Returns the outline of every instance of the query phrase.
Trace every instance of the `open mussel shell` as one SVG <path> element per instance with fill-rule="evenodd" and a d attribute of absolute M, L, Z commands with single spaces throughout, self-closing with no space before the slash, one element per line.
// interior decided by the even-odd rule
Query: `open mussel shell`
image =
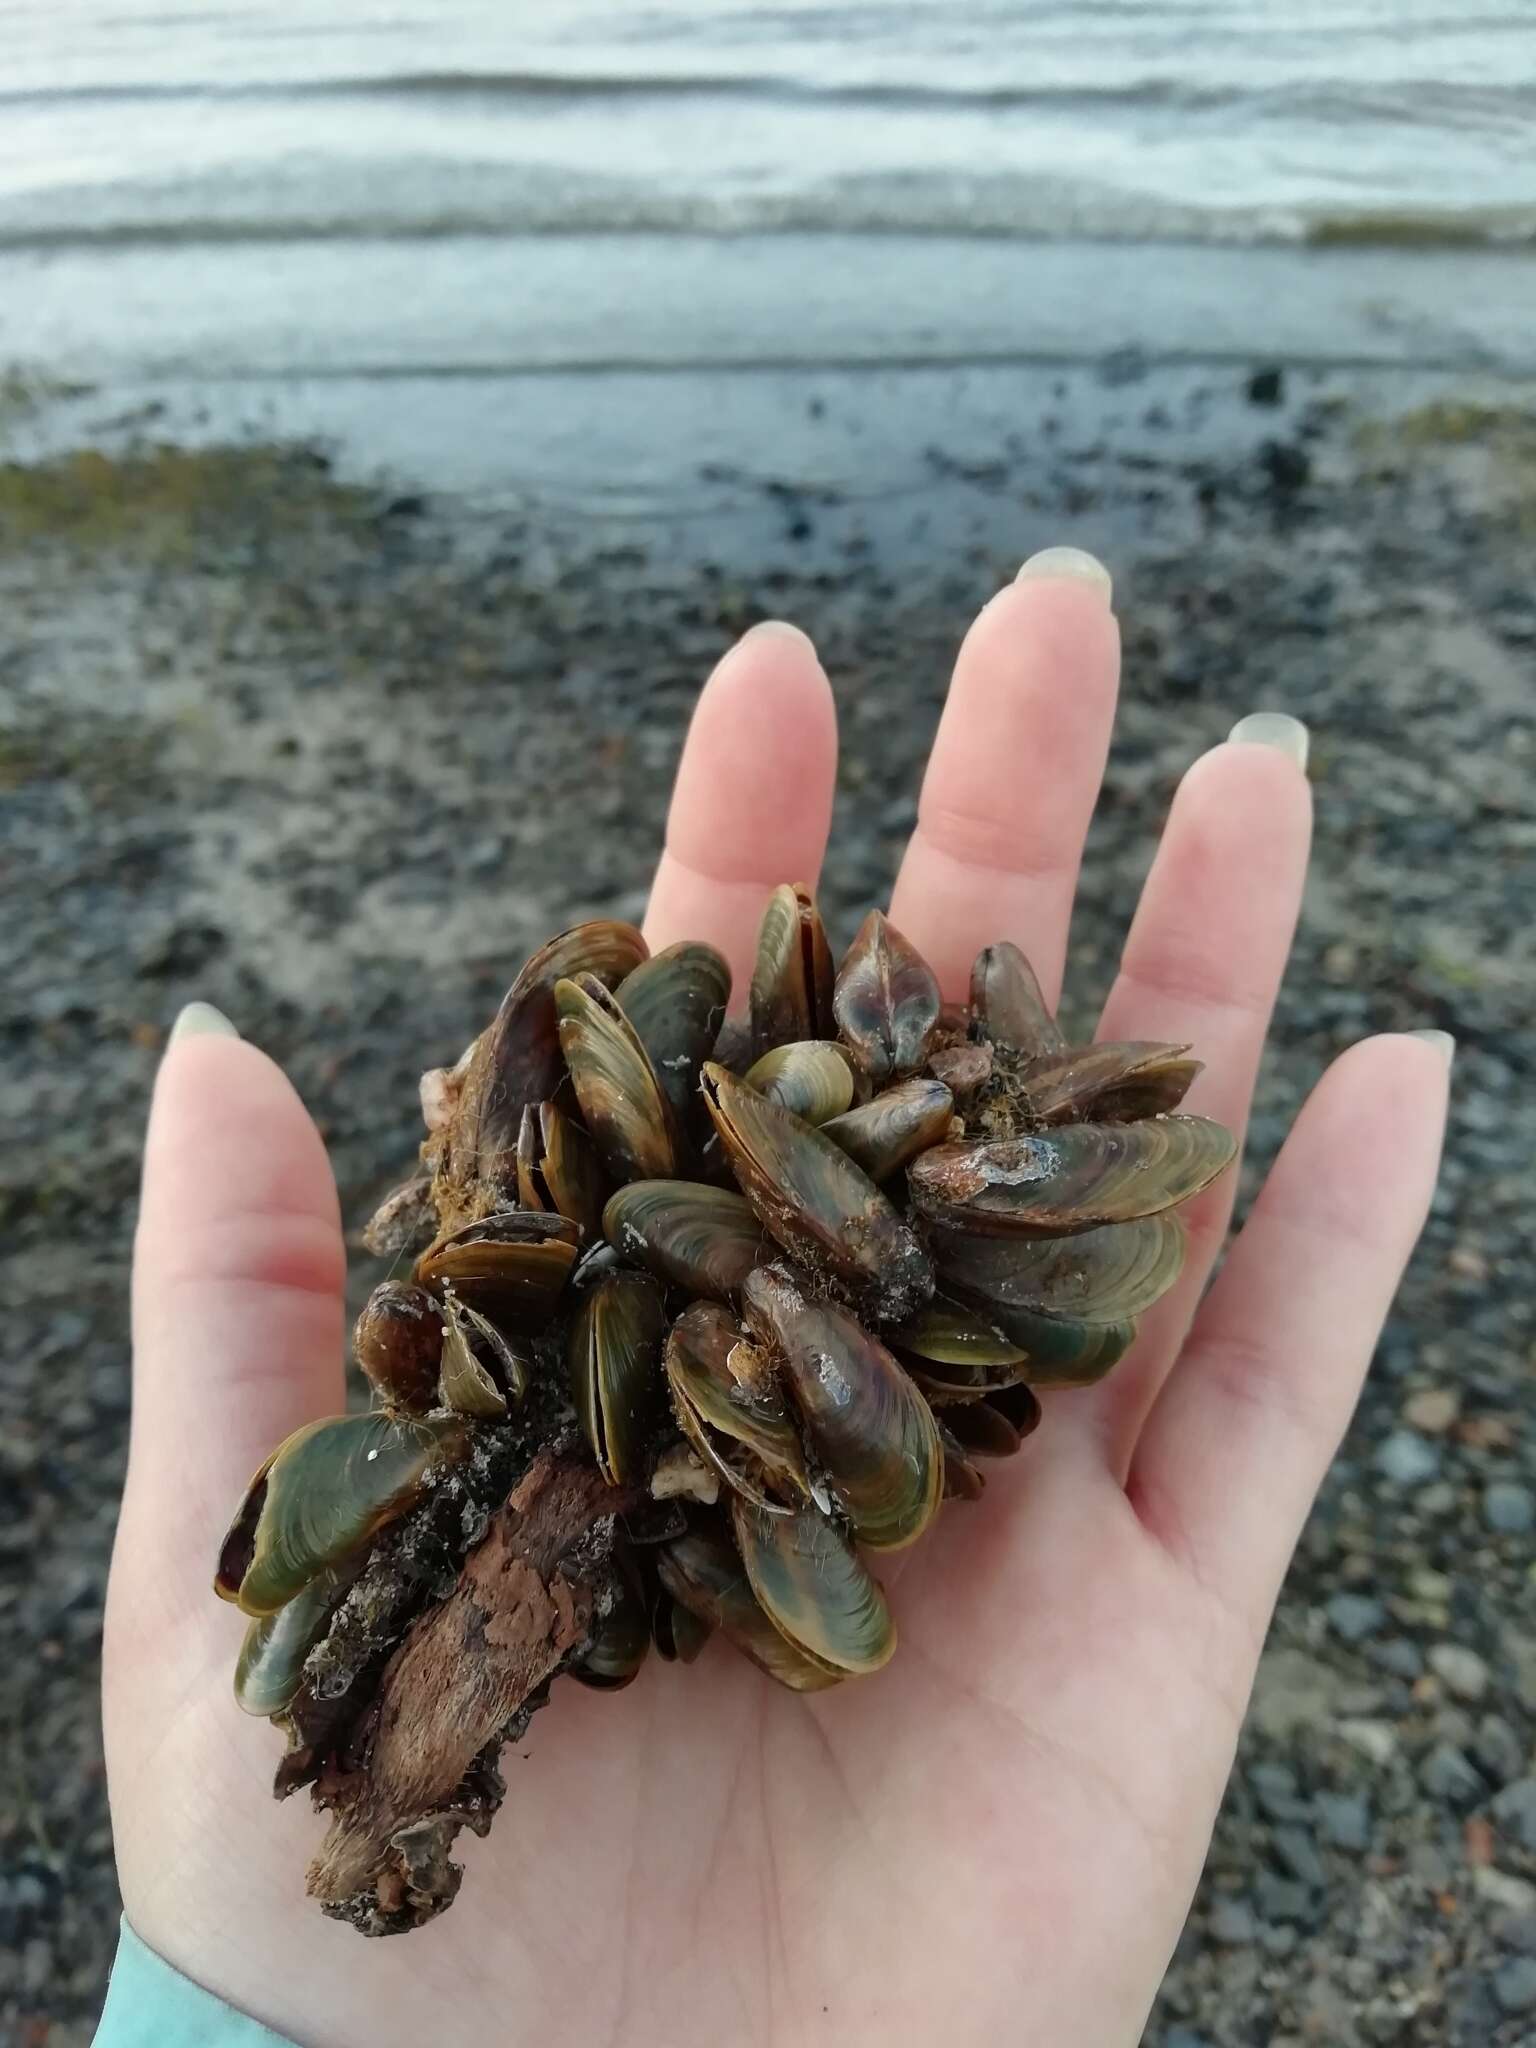
<path fill-rule="evenodd" d="M 305 1588 L 320 1572 L 347 1559 L 387 1523 L 420 1500 L 438 1470 L 464 1455 L 469 1445 L 465 1424 L 456 1417 L 410 1420 L 380 1412 L 316 1421 L 289 1436 L 255 1474 L 222 1545 L 214 1583 L 216 1592 L 252 1616 L 271 1615 Z"/>
<path fill-rule="evenodd" d="M 1049 1053 L 1026 1066 L 1019 1079 L 1032 1115 L 1047 1125 L 1075 1119 L 1101 1123 L 1130 1122 L 1175 1111 L 1201 1069 L 1201 1063 L 1188 1057 L 1189 1045 L 1154 1042 L 1106 1042 Z"/>
<path fill-rule="evenodd" d="M 440 1387 L 443 1404 L 456 1412 L 487 1420 L 499 1420 L 521 1401 L 527 1389 L 528 1365 L 496 1325 L 478 1311 L 459 1300 L 451 1288 L 444 1287 L 443 1296 L 444 1322 Z"/>
<path fill-rule="evenodd" d="M 616 1182 L 675 1175 L 681 1165 L 681 1144 L 673 1111 L 633 1025 L 601 983 L 590 977 L 558 982 L 555 993 L 560 1041 L 584 1122 L 606 1170 Z"/>
<path fill-rule="evenodd" d="M 774 890 L 763 912 L 749 999 L 749 1011 L 754 1057 L 789 1041 L 833 1038 L 836 1029 L 833 1013 L 833 964 L 823 924 L 812 894 L 803 886 L 785 884 Z"/>
<path fill-rule="evenodd" d="M 823 1123 L 822 1130 L 875 1182 L 884 1181 L 921 1152 L 940 1141 L 949 1131 L 955 1103 L 949 1088 L 937 1079 L 919 1077 L 888 1087 L 869 1101 Z"/>
<path fill-rule="evenodd" d="M 1167 1212 L 1130 1222 L 1110 1224 L 1060 1237 L 1032 1238 L 982 1237 L 950 1228 L 935 1228 L 928 1241 L 944 1286 L 959 1289 L 983 1317 L 999 1318 L 1014 1309 L 1090 1322 L 1110 1323 L 1139 1317 L 1176 1283 L 1187 1250 L 1184 1228 L 1178 1216 Z"/>
<path fill-rule="evenodd" d="M 766 1098 L 814 1125 L 821 1125 L 845 1112 L 853 1100 L 854 1080 L 846 1057 L 839 1047 L 823 1041 L 795 1041 L 772 1049 L 754 1062 L 743 1078 Z"/>
<path fill-rule="evenodd" d="M 602 1690 L 619 1690 L 633 1681 L 643 1665 L 651 1642 L 650 1613 L 633 1567 L 621 1563 L 616 1567 L 608 1611 L 594 1619 L 589 1643 L 584 1654 L 569 1666 L 570 1675 L 589 1687 Z"/>
<path fill-rule="evenodd" d="M 674 1324 L 665 1345 L 665 1372 L 678 1424 L 695 1448 L 732 1489 L 771 1511 L 784 1511 L 765 1488 L 769 1485 L 803 1502 L 811 1494 L 799 1436 L 767 1363 L 744 1340 L 732 1314 L 713 1302 L 695 1302 Z"/>
<path fill-rule="evenodd" d="M 434 1405 L 443 1340 L 443 1321 L 437 1303 L 425 1289 L 407 1283 L 384 1282 L 373 1290 L 358 1317 L 353 1334 L 353 1355 L 372 1386 L 387 1404 L 408 1412 L 425 1413 Z"/>
<path fill-rule="evenodd" d="M 730 967 L 715 948 L 699 942 L 679 942 L 644 961 L 615 989 L 616 1002 L 629 1020 L 669 1101 L 679 1128 L 685 1131 L 698 1106 L 697 1085 L 700 1066 L 711 1054 L 723 1022 L 731 985 Z"/>
<path fill-rule="evenodd" d="M 1189 1199 L 1211 1184 L 1235 1157 L 1236 1142 L 1223 1126 L 1199 1117 L 1165 1116 L 1133 1124 L 1072 1124 L 1039 1135 L 995 1140 L 967 1140 L 932 1148 L 909 1167 L 909 1185 L 917 1210 L 934 1222 L 978 1234 L 1065 1234 L 1149 1217 Z"/>
<path fill-rule="evenodd" d="M 932 1292 L 932 1272 L 928 1257 L 915 1234 L 873 1182 L 833 1140 L 711 1063 L 704 1068 L 704 1095 L 734 1173 L 767 1232 L 810 1271 L 828 1271 L 867 1298 L 879 1316 L 898 1318 L 914 1308 Z"/>
<path fill-rule="evenodd" d="M 586 973 L 610 988 L 625 979 L 647 956 L 646 942 L 635 927 L 615 920 L 594 920 L 558 934 L 529 958 L 505 996 L 492 1023 L 476 1043 L 454 1114 L 446 1164 L 453 1179 L 464 1184 L 478 1179 L 509 1192 L 515 1183 L 515 1154 L 523 1106 L 552 1098 L 561 1079 L 562 1063 L 553 990 L 561 980 Z"/>
<path fill-rule="evenodd" d="M 556 1212 L 579 1226 L 586 1241 L 599 1235 L 606 1184 L 592 1142 L 584 1128 L 550 1101 L 524 1106 L 517 1148 L 517 1184 L 519 1204 L 527 1210 Z"/>
<path fill-rule="evenodd" d="M 561 1215 L 502 1210 L 459 1228 L 432 1245 L 417 1261 L 415 1283 L 436 1293 L 452 1286 L 461 1300 L 502 1322 L 510 1320 L 522 1328 L 541 1328 L 553 1312 L 574 1266 L 581 1235 L 579 1227 Z"/>
<path fill-rule="evenodd" d="M 665 1328 L 663 1291 L 649 1275 L 621 1269 L 602 1276 L 582 1298 L 573 1318 L 567 1342 L 567 1359 L 573 1400 L 580 1425 L 604 1478 L 616 1486 L 634 1478 L 660 1403 L 661 1379 L 658 1367 Z"/>
<path fill-rule="evenodd" d="M 662 1586 L 675 1605 L 710 1630 L 717 1630 L 736 1648 L 770 1676 L 791 1689 L 804 1692 L 824 1690 L 841 1681 L 842 1672 L 821 1663 L 800 1650 L 776 1628 L 758 1604 L 740 1557 L 724 1536 L 711 1530 L 692 1530 L 659 1549 L 655 1563 Z M 679 1616 L 669 1621 L 677 1641 Z M 679 1641 L 676 1654 L 684 1655 Z"/>
<path fill-rule="evenodd" d="M 917 1539 L 936 1513 L 943 1490 L 943 1457 L 932 1412 L 916 1385 L 888 1350 L 847 1313 L 830 1303 L 809 1297 L 784 1267 L 766 1267 L 749 1276 L 744 1289 L 744 1313 L 753 1335 L 774 1360 L 799 1416 L 814 1462 L 820 1466 L 858 1541 L 874 1549 L 897 1549 Z"/>
<path fill-rule="evenodd" d="M 732 1528 L 751 1588 L 766 1616 L 789 1642 L 815 1662 L 857 1676 L 875 1671 L 890 1659 L 896 1647 L 896 1629 L 881 1587 L 838 1526 L 814 1506 L 789 1516 L 770 1515 L 738 1496 L 731 1503 Z"/>
<path fill-rule="evenodd" d="M 361 1560 L 322 1570 L 279 1610 L 250 1620 L 236 1665 L 234 1684 L 235 1702 L 249 1715 L 269 1718 L 284 1712 L 298 1693 L 308 1653 L 328 1630 L 333 1614 L 357 1574 Z"/>
<path fill-rule="evenodd" d="M 998 1046 L 1033 1058 L 1062 1050 L 1066 1042 L 1043 995 L 1033 970 L 1018 946 L 1005 942 L 984 948 L 974 963 L 971 985 L 971 1014 L 976 1035 Z"/>
<path fill-rule="evenodd" d="M 737 1294 L 749 1270 L 773 1254 L 747 1198 L 731 1191 L 681 1179 L 632 1182 L 612 1195 L 604 1210 L 603 1225 L 607 1240 L 626 1258 L 643 1263 L 665 1279 L 696 1294 L 724 1301 Z"/>
<path fill-rule="evenodd" d="M 841 1035 L 870 1084 L 876 1088 L 915 1073 L 925 1062 L 938 1025 L 942 1004 L 937 979 L 917 949 L 875 909 L 863 921 L 836 977 L 832 1007 Z"/>

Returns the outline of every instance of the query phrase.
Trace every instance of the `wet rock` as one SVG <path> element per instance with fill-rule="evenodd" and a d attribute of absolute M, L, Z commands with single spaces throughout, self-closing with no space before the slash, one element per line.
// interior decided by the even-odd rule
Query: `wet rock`
<path fill-rule="evenodd" d="M 1326 1871 L 1311 1835 L 1306 1829 L 1294 1826 L 1276 1827 L 1272 1840 L 1272 1849 L 1278 1864 L 1304 1885 L 1320 1887 L 1326 1883 Z"/>
<path fill-rule="evenodd" d="M 1536 1777 L 1527 1777 L 1505 1787 L 1492 1801 L 1491 1810 L 1500 1831 L 1532 1854 L 1536 1856 Z"/>
<path fill-rule="evenodd" d="M 1428 1651 L 1428 1665 L 1453 1695 L 1460 1699 L 1474 1701 L 1481 1699 L 1487 1691 L 1489 1680 L 1488 1665 L 1477 1653 L 1455 1644 L 1437 1644 Z"/>
<path fill-rule="evenodd" d="M 1372 1826 L 1369 1803 L 1362 1794 L 1319 1794 L 1317 1805 L 1319 1827 L 1325 1839 L 1334 1846 L 1350 1852 L 1361 1852 L 1370 1846 Z"/>
<path fill-rule="evenodd" d="M 1386 1609 L 1382 1602 L 1370 1596 L 1346 1592 L 1334 1595 L 1328 1602 L 1325 1610 L 1331 1629 L 1346 1642 L 1355 1643 L 1375 1634 L 1386 1621 Z"/>
<path fill-rule="evenodd" d="M 1485 1782 L 1462 1751 L 1447 1743 L 1436 1744 L 1420 1765 L 1418 1774 L 1420 1782 L 1432 1797 L 1456 1808 L 1468 1808 L 1477 1803 L 1486 1792 Z"/>
<path fill-rule="evenodd" d="M 1536 2008 L 1536 1958 L 1520 1957 L 1502 1966 L 1494 1975 L 1493 1986 L 1499 2006 L 1505 2013 L 1520 2014 Z"/>
<path fill-rule="evenodd" d="M 1395 1486 L 1406 1487 L 1424 1485 L 1438 1476 L 1441 1455 L 1436 1447 L 1411 1430 L 1398 1430 L 1391 1433 L 1377 1451 L 1374 1462 L 1378 1472 Z"/>
<path fill-rule="evenodd" d="M 1431 1388 L 1415 1394 L 1404 1405 L 1404 1419 L 1411 1428 L 1427 1435 L 1440 1435 L 1450 1428 L 1460 1411 L 1460 1396 L 1455 1390 L 1447 1388 Z"/>
<path fill-rule="evenodd" d="M 1246 1900 L 1230 1897 L 1219 1897 L 1211 1907 L 1209 1918 L 1210 1933 L 1214 1940 L 1226 1946 L 1242 1946 L 1253 1942 L 1257 1931 L 1257 1923 L 1252 1908 Z"/>
<path fill-rule="evenodd" d="M 1509 1481 L 1499 1481 L 1488 1485 L 1483 1496 L 1483 1518 L 1488 1528 L 1496 1533 L 1515 1535 L 1526 1534 L 1536 1527 L 1536 1494 L 1530 1487 Z"/>
<path fill-rule="evenodd" d="M 1496 1784 L 1504 1785 L 1519 1777 L 1526 1763 L 1526 1750 L 1510 1723 L 1499 1716 L 1490 1714 L 1479 1725 L 1472 1752 L 1480 1769 Z"/>

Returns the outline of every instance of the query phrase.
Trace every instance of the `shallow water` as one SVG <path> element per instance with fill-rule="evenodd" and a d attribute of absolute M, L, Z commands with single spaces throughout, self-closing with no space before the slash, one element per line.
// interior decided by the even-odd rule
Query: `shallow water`
<path fill-rule="evenodd" d="M 885 415 L 865 376 L 867 433 L 844 467 L 887 483 L 874 448 L 919 461 L 934 424 L 921 401 L 927 372 L 1021 373 L 1031 394 L 1054 369 L 1121 371 L 1140 360 L 1204 370 L 1234 389 L 1251 364 L 1274 359 L 1332 374 L 1536 375 L 1536 38 L 1530 0 L 1054 0 L 1026 8 L 996 0 L 780 0 L 633 6 L 614 0 L 335 0 L 163 8 L 138 0 L 0 6 L 0 362 L 79 381 L 215 421 L 281 418 L 436 479 L 607 477 L 645 499 L 709 459 L 732 464 L 781 408 L 769 380 L 901 372 Z"/>
<path fill-rule="evenodd" d="M 321 7 L 230 4 L 145 12 L 142 0 L 81 0 L 46 10 L 33 1 L 0 9 L 8 59 L 0 76 L 0 237 L 274 234 L 347 235 L 533 231 L 782 229 L 1208 240 L 1530 240 L 1536 233 L 1536 36 L 1526 0 L 1053 0 L 1026 8 L 996 0 L 780 0 L 705 0 L 637 7 L 614 0 L 452 0 L 392 8 L 377 0 L 325 0 Z"/>

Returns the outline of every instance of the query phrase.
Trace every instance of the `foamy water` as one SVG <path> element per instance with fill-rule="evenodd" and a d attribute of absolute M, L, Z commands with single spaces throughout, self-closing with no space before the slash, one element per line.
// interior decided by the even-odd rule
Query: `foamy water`
<path fill-rule="evenodd" d="M 636 230 L 896 232 L 1181 240 L 1529 241 L 1536 231 L 1536 23 L 1526 0 L 1067 0 L 1027 7 L 990 0 L 794 0 L 639 6 L 599 0 L 437 0 L 397 9 L 366 0 L 145 10 L 144 0 L 32 0 L 0 9 L 0 243 L 87 237 L 376 236 Z"/>

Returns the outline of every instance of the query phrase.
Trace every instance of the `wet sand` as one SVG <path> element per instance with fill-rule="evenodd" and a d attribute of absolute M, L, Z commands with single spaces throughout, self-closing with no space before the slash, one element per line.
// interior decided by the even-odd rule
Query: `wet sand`
<path fill-rule="evenodd" d="M 1536 404 L 1528 390 L 1150 367 L 1133 357 L 1071 378 L 1038 366 L 929 387 L 932 437 L 910 430 L 919 384 L 840 383 L 830 371 L 742 401 L 742 432 L 779 406 L 781 437 L 748 465 L 703 447 L 691 462 L 708 513 L 666 488 L 447 487 L 397 464 L 385 483 L 368 480 L 365 436 L 337 455 L 252 438 L 210 412 L 196 456 L 153 452 L 166 393 L 80 394 L 16 386 L 0 426 L 26 461 L 0 468 L 0 2036 L 58 2048 L 88 2040 L 116 1932 L 96 1700 L 100 1604 L 127 1427 L 126 1274 L 144 1100 L 169 1018 L 204 997 L 289 1067 L 331 1145 L 350 1228 L 412 1151 L 416 1073 L 453 1055 L 487 1012 L 524 950 L 553 927 L 598 910 L 637 914 L 698 681 L 744 625 L 769 612 L 814 633 L 834 681 L 845 741 L 833 854 L 823 890 L 836 938 L 889 886 L 956 638 L 1031 547 L 1070 536 L 1104 548 L 1127 649 L 1126 703 L 1094 829 L 1068 997 L 1081 1018 L 1104 988 L 1173 787 L 1188 761 L 1244 711 L 1282 707 L 1309 719 L 1318 803 L 1316 873 L 1262 1084 L 1245 1188 L 1328 1056 L 1374 1028 L 1438 1025 L 1461 1039 L 1443 1189 L 1362 1406 L 1288 1582 L 1209 1870 L 1148 2037 L 1149 2048 L 1248 2041 L 1516 2048 L 1536 2014 L 1536 1428 L 1528 1244 Z M 672 380 L 680 433 L 720 434 L 700 386 Z M 877 448 L 880 417 L 903 420 L 904 494 L 893 494 Z M 42 461 L 87 437 L 106 452 Z"/>

